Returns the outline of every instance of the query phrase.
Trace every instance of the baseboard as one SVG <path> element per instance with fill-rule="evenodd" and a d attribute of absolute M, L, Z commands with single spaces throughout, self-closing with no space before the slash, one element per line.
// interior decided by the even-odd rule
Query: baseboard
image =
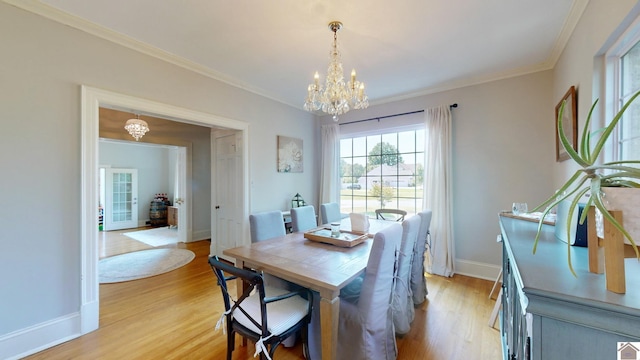
<path fill-rule="evenodd" d="M 196 231 L 192 232 L 192 236 L 191 241 L 193 242 L 207 239 L 211 239 L 211 230 L 209 229 L 205 230 Z"/>
<path fill-rule="evenodd" d="M 23 329 L 10 333 L 0 337 L 0 359 L 6 359 L 8 360 L 19 359 L 81 336 L 81 317 L 79 313 L 76 313 L 55 319 Z"/>
<path fill-rule="evenodd" d="M 463 260 L 455 260 L 455 273 L 462 275 L 478 278 L 494 281 L 498 275 L 500 271 L 501 267 L 496 265 L 471 261 Z"/>

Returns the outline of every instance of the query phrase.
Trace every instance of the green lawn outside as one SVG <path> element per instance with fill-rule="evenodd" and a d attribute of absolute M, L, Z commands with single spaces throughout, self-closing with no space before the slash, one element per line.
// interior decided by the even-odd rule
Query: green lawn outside
<path fill-rule="evenodd" d="M 371 197 L 366 198 L 368 194 L 366 189 L 357 190 L 347 189 L 341 189 L 341 212 L 348 212 L 366 213 L 370 217 L 375 217 L 375 210 L 382 207 L 380 202 Z M 411 188 L 397 188 L 398 199 L 398 204 L 394 201 L 385 205 L 384 208 L 399 208 L 405 210 L 410 214 L 414 214 L 423 209 L 422 203 L 423 189 L 410 187 Z"/>

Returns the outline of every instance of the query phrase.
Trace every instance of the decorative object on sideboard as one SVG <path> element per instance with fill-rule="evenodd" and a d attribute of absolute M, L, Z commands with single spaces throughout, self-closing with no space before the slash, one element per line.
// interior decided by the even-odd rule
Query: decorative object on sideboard
<path fill-rule="evenodd" d="M 127 120 L 124 127 L 129 133 L 137 142 L 141 138 L 150 130 L 148 125 L 146 121 L 140 119 L 139 114 L 136 114 L 136 118 L 134 118 Z"/>
<path fill-rule="evenodd" d="M 544 208 L 543 217 L 565 199 L 571 202 L 566 216 L 570 220 L 585 195 L 589 195 L 585 207 L 595 206 L 600 212 L 604 220 L 609 222 L 615 230 L 619 231 L 622 237 L 628 239 L 636 255 L 640 260 L 640 253 L 632 237 L 623 226 L 609 211 L 604 188 L 622 187 L 627 188 L 640 188 L 640 184 L 636 181 L 640 178 L 639 160 L 631 160 L 604 162 L 598 160 L 607 140 L 614 134 L 614 129 L 623 116 L 626 110 L 640 94 L 640 90 L 631 96 L 605 128 L 590 134 L 591 117 L 598 102 L 597 99 L 592 106 L 586 119 L 578 147 L 574 150 L 574 145 L 567 136 L 563 122 L 565 108 L 569 102 L 563 99 L 558 112 L 557 133 L 564 150 L 573 161 L 580 167 L 557 192 L 532 211 L 536 211 Z M 543 223 L 540 221 L 532 252 L 535 252 Z M 579 221 L 583 225 L 589 211 L 584 211 Z M 573 269 L 569 250 L 568 255 L 568 264 L 571 272 L 576 275 Z M 571 221 L 567 221 L 567 238 L 569 238 Z M 592 137 L 597 140 L 592 146 Z M 569 241 L 566 246 L 571 246 Z"/>
<path fill-rule="evenodd" d="M 334 121 L 338 121 L 338 116 L 349 111 L 351 108 L 356 109 L 364 109 L 368 107 L 368 98 L 364 90 L 364 83 L 356 80 L 356 74 L 355 69 L 352 70 L 350 81 L 345 84 L 340 52 L 337 45 L 337 32 L 342 28 L 343 24 L 338 21 L 333 21 L 328 24 L 329 29 L 334 33 L 333 43 L 330 52 L 330 60 L 324 87 L 320 84 L 320 76 L 316 70 L 314 77 L 314 82 L 308 86 L 308 93 L 304 105 L 305 111 L 316 111 L 321 110 L 326 113 L 332 115 Z"/>
<path fill-rule="evenodd" d="M 305 201 L 299 193 L 295 193 L 297 194 L 292 198 L 291 203 L 291 208 L 295 208 L 299 207 L 306 206 L 306 202 Z"/>

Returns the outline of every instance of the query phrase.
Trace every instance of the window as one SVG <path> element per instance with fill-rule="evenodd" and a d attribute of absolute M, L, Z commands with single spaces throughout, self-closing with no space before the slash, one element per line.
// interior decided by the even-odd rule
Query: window
<path fill-rule="evenodd" d="M 638 99 L 627 109 L 623 117 L 618 124 L 617 129 L 617 145 L 614 151 L 615 158 L 619 160 L 640 159 L 640 99 Z M 630 49 L 620 57 L 619 74 L 620 87 L 617 102 L 616 111 L 620 109 L 624 103 L 626 103 L 633 94 L 640 90 L 640 42 L 636 42 Z"/>
<path fill-rule="evenodd" d="M 341 212 L 348 213 L 353 212 L 366 213 L 371 217 L 375 217 L 375 209 L 382 208 L 392 208 L 405 210 L 410 214 L 417 213 L 423 206 L 424 152 L 424 129 L 412 130 L 341 139 L 340 152 Z"/>

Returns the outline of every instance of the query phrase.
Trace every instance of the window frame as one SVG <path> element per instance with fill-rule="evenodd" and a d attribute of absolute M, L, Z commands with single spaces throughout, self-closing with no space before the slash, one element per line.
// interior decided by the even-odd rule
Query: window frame
<path fill-rule="evenodd" d="M 413 131 L 416 132 L 414 136 L 415 144 L 413 152 L 402 152 L 398 143 L 395 145 L 399 155 L 411 154 L 415 156 L 416 161 L 412 164 L 417 168 L 418 164 L 422 164 L 424 170 L 426 159 L 426 137 L 422 142 L 422 148 L 419 148 L 420 144 L 418 131 L 422 131 L 424 136 L 426 129 L 424 123 L 415 124 L 379 129 L 370 129 L 366 131 L 359 131 L 348 133 L 342 133 L 340 137 L 341 151 L 338 156 L 340 165 L 345 157 L 342 156 L 343 140 L 361 138 L 365 138 L 365 141 L 372 137 L 380 137 L 382 141 L 385 136 L 391 135 L 395 135 L 397 141 L 400 133 Z M 342 171 L 338 172 L 338 182 L 340 185 L 340 204 L 341 212 L 351 212 L 354 208 L 354 189 L 348 189 L 344 187 Z M 424 199 L 424 195 L 419 197 L 417 188 L 420 184 L 416 184 L 414 197 L 400 196 L 397 186 L 393 198 L 390 204 L 385 206 L 385 208 L 398 208 L 402 199 L 412 199 L 417 214 L 417 209 L 422 207 Z M 366 184 L 369 182 L 365 180 L 365 186 L 358 190 L 364 190 L 365 207 L 365 211 L 368 211 L 370 217 L 373 213 L 373 209 L 369 209 L 369 203 L 374 200 L 378 205 L 374 208 L 381 208 L 381 206 L 376 198 L 368 194 L 369 189 Z M 349 208 L 342 207 L 343 190 L 351 190 L 351 204 Z M 365 177 L 366 175 L 366 165 L 369 154 L 367 148 L 365 156 Z M 350 158 L 362 157 L 353 153 L 352 148 Z M 410 209 L 406 209 L 410 214 L 414 213 Z M 418 160 L 419 156 L 422 156 L 422 162 Z M 364 144 L 368 148 L 371 144 Z M 396 174 L 397 178 L 403 176 Z M 381 173 L 380 178 L 384 177 Z"/>
<path fill-rule="evenodd" d="M 606 99 L 598 105 L 603 107 L 601 111 L 603 115 L 604 122 L 603 126 L 608 125 L 616 114 L 621 108 L 622 103 L 621 100 L 625 94 L 622 94 L 622 79 L 623 75 L 622 62 L 622 58 L 635 46 L 640 43 L 640 17 L 638 17 L 628 26 L 608 49 L 605 53 L 605 84 L 603 92 L 601 94 L 601 99 Z M 606 146 L 603 152 L 604 156 L 604 161 L 608 162 L 621 160 L 621 147 L 623 141 L 627 141 L 630 139 L 621 139 L 621 133 L 617 125 L 611 138 L 611 143 Z M 636 91 L 640 89 L 639 85 Z"/>

